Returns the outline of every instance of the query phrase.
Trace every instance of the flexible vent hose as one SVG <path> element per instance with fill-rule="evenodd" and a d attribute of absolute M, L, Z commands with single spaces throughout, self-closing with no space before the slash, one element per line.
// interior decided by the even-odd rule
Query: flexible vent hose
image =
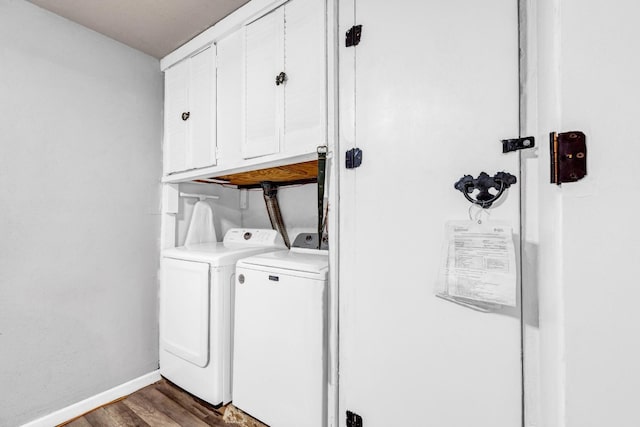
<path fill-rule="evenodd" d="M 281 213 L 277 197 L 277 186 L 268 180 L 261 183 L 263 191 L 263 196 L 265 201 L 266 207 L 272 228 L 280 233 L 287 248 L 290 248 L 290 242 Z"/>

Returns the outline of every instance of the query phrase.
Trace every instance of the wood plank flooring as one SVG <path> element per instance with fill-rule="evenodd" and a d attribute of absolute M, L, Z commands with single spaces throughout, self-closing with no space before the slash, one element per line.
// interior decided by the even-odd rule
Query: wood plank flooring
<path fill-rule="evenodd" d="M 218 427 L 240 427 L 238 422 L 228 423 L 223 420 L 225 408 L 217 409 L 211 405 L 191 395 L 168 381 L 164 379 L 156 383 L 146 387 L 120 400 L 96 409 L 82 416 L 61 425 L 67 427 L 186 427 L 205 427 L 209 426 Z M 250 421 L 239 424 L 248 426 L 259 426 L 263 424 Z"/>

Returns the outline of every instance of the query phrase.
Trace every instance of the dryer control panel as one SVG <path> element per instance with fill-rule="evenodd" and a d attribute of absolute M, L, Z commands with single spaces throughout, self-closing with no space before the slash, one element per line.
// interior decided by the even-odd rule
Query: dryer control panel
<path fill-rule="evenodd" d="M 293 248 L 318 249 L 318 233 L 300 233 L 296 237 L 292 246 Z M 328 240 L 326 235 L 323 237 L 322 244 L 320 248 L 322 250 L 328 250 Z"/>
<path fill-rule="evenodd" d="M 224 239 L 224 243 L 241 244 L 245 244 L 251 246 L 262 246 L 277 247 L 284 246 L 284 242 L 281 236 L 276 230 L 262 229 L 251 229 L 234 228 L 226 232 Z"/>

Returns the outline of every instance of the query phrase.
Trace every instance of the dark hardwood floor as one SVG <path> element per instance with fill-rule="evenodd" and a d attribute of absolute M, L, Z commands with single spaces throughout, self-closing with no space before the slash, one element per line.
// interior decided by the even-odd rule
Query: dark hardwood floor
<path fill-rule="evenodd" d="M 223 419 L 225 408 L 217 409 L 205 402 L 191 395 L 164 379 L 124 398 L 94 410 L 82 416 L 61 425 L 68 427 L 135 427 L 139 426 L 164 427 L 201 427 L 211 426 L 218 427 L 261 426 L 261 423 L 245 420 L 239 422 L 227 423 Z"/>

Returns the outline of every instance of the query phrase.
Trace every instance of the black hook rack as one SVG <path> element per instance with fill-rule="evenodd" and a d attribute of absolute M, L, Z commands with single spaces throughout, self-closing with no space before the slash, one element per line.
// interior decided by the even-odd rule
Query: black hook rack
<path fill-rule="evenodd" d="M 505 190 L 517 182 L 516 177 L 506 172 L 498 172 L 492 178 L 486 172 L 481 172 L 476 179 L 470 175 L 466 175 L 461 178 L 455 183 L 454 188 L 462 192 L 466 199 L 471 203 L 479 205 L 483 208 L 491 207 L 494 202 L 498 200 Z M 479 191 L 474 200 L 470 195 L 475 190 Z M 488 190 L 492 188 L 499 191 L 495 194 L 491 194 Z"/>

